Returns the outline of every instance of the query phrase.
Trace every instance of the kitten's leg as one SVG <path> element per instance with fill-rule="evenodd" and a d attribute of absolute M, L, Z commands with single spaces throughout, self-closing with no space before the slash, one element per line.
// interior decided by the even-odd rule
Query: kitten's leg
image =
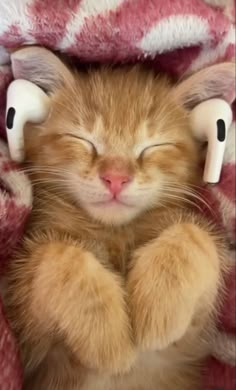
<path fill-rule="evenodd" d="M 128 276 L 128 288 L 130 295 L 132 318 L 137 344 L 144 349 L 163 349 L 181 338 L 187 330 L 197 310 L 209 314 L 212 310 L 221 278 L 220 263 L 215 243 L 209 234 L 196 225 L 189 223 L 179 223 L 168 228 L 158 238 L 153 240 L 143 247 L 137 250 L 134 256 L 131 269 Z"/>
<path fill-rule="evenodd" d="M 12 277 L 14 284 L 13 294 L 9 298 L 9 313 L 15 317 L 13 323 L 20 338 L 25 339 L 32 356 L 38 359 L 40 350 L 46 355 L 46 349 L 50 349 L 49 334 L 52 338 L 52 342 L 63 342 L 75 356 L 81 364 L 87 367 L 115 372 L 121 372 L 129 369 L 134 359 L 134 355 L 129 321 L 121 278 L 113 272 L 101 264 L 92 253 L 87 251 L 76 245 L 57 242 L 43 243 L 32 248 L 32 255 L 28 258 L 18 261 L 13 268 Z"/>

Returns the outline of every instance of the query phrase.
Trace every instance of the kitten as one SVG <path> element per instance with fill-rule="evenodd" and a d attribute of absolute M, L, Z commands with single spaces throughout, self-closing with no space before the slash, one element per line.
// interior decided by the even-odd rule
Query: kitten
<path fill-rule="evenodd" d="M 26 375 L 25 388 L 32 390 L 192 390 L 200 388 L 200 365 L 209 352 L 208 334 L 214 332 L 214 319 L 217 306 L 217 297 L 225 267 L 222 259 L 224 251 L 223 241 L 209 224 L 192 209 L 196 186 L 201 185 L 201 173 L 198 168 L 201 154 L 199 145 L 192 135 L 189 125 L 188 110 L 200 101 L 217 95 L 229 100 L 234 78 L 234 65 L 229 63 L 213 66 L 194 75 L 173 86 L 166 77 L 157 77 L 151 72 L 138 67 L 119 69 L 104 69 L 83 73 L 69 70 L 55 55 L 42 48 L 24 48 L 12 55 L 12 66 L 15 77 L 27 78 L 47 91 L 51 98 L 52 106 L 49 118 L 41 125 L 28 125 L 25 129 L 26 151 L 26 170 L 30 175 L 34 189 L 34 206 L 23 244 L 10 270 L 7 309 L 11 323 L 20 345 Z"/>

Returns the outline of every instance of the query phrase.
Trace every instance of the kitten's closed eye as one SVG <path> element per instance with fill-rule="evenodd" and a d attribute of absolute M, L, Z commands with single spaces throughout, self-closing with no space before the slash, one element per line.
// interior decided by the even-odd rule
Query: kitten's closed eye
<path fill-rule="evenodd" d="M 87 139 L 76 135 L 76 134 L 71 133 L 67 133 L 63 136 L 73 138 L 81 143 L 91 152 L 95 154 L 99 153 L 97 151 L 97 150 L 96 146 L 91 141 Z"/>
<path fill-rule="evenodd" d="M 144 147 L 142 146 L 137 148 L 136 159 L 141 159 L 154 151 L 158 148 L 170 147 L 174 147 L 177 145 L 176 144 L 169 142 L 162 142 L 164 143 L 160 143 L 149 145 Z M 79 141 L 81 143 L 88 149 L 88 151 L 97 155 L 98 153 L 98 149 L 92 141 L 86 138 L 73 133 L 66 133 L 62 136 L 72 138 Z"/>
<path fill-rule="evenodd" d="M 161 143 L 147 146 L 140 151 L 139 150 L 138 157 L 140 159 L 141 159 L 147 155 L 148 155 L 154 151 L 158 148 L 169 147 L 176 147 L 176 144 L 168 142 L 164 143 Z"/>

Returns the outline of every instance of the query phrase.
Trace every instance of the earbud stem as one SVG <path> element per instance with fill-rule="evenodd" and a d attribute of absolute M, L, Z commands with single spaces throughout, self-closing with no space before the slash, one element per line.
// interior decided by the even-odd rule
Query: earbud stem
<path fill-rule="evenodd" d="M 22 127 L 22 131 L 18 132 L 13 129 L 7 129 L 7 133 L 8 143 L 10 155 L 12 160 L 19 163 L 23 162 L 25 157 L 24 144 L 24 140 L 23 131 L 24 123 L 18 117 L 18 125 L 21 130 Z"/>
<path fill-rule="evenodd" d="M 215 148 L 209 147 L 208 146 L 208 151 L 207 153 L 204 171 L 203 179 L 205 183 L 214 184 L 215 184 L 219 183 L 220 179 L 223 162 L 224 154 L 224 145 L 222 144 L 220 148 L 217 144 Z"/>

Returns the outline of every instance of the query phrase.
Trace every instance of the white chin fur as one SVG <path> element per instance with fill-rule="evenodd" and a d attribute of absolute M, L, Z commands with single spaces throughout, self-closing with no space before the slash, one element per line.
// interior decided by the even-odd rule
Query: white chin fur
<path fill-rule="evenodd" d="M 140 211 L 139 209 L 135 207 L 131 207 L 120 205 L 102 206 L 88 205 L 84 205 L 85 208 L 90 215 L 95 219 L 105 224 L 114 225 L 120 225 L 128 223 L 138 215 Z"/>

